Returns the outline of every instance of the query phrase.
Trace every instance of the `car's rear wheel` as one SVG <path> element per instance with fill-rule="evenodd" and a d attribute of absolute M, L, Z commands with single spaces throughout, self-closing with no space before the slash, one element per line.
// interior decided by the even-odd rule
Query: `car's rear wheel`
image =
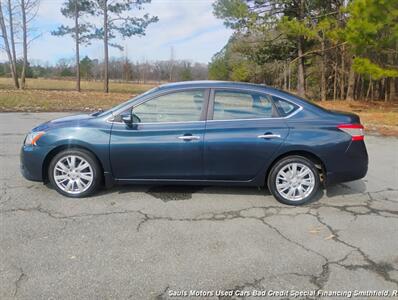
<path fill-rule="evenodd" d="M 54 157 L 49 165 L 48 173 L 48 177 L 53 187 L 61 194 L 70 197 L 76 198 L 89 196 L 97 190 L 101 181 L 101 173 L 99 165 L 97 161 L 93 155 L 87 151 L 80 149 L 70 149 L 62 151 L 56 155 Z"/>
<path fill-rule="evenodd" d="M 290 156 L 283 158 L 274 165 L 271 170 L 268 177 L 268 186 L 270 191 L 279 202 L 289 205 L 300 205 L 311 201 L 316 196 L 320 186 L 320 180 L 319 173 L 314 163 L 310 160 L 301 156 Z"/>

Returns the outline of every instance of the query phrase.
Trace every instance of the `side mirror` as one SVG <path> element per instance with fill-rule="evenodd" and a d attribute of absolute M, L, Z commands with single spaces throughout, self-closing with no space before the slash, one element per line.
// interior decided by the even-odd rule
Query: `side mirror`
<path fill-rule="evenodd" d="M 130 110 L 126 112 L 121 115 L 121 118 L 123 122 L 129 126 L 131 126 L 133 123 L 133 114 L 132 110 Z"/>

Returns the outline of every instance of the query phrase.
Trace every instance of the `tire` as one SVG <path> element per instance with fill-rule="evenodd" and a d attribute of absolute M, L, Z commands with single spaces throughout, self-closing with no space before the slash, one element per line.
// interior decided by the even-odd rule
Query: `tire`
<path fill-rule="evenodd" d="M 49 165 L 48 172 L 48 177 L 51 184 L 57 191 L 59 193 L 65 196 L 73 198 L 82 198 L 94 194 L 98 189 L 101 184 L 102 175 L 100 166 L 96 158 L 88 151 L 81 149 L 69 149 L 60 152 L 54 156 Z"/>
<path fill-rule="evenodd" d="M 317 194 L 320 187 L 320 178 L 318 170 L 312 161 L 302 156 L 289 156 L 283 158 L 276 163 L 274 165 L 269 173 L 268 179 L 267 181 L 268 187 L 273 196 L 280 202 L 284 204 L 298 206 L 309 202 L 314 199 Z"/>

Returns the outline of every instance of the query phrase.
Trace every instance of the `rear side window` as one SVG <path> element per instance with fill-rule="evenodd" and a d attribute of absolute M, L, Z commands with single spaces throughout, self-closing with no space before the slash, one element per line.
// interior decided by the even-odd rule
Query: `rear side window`
<path fill-rule="evenodd" d="M 276 107 L 277 108 L 280 115 L 280 116 L 284 117 L 289 115 L 291 114 L 299 108 L 299 106 L 275 96 L 272 96 L 272 98 Z"/>
<path fill-rule="evenodd" d="M 250 92 L 223 90 L 216 90 L 214 98 L 214 109 L 213 120 L 222 120 L 245 119 L 269 118 L 277 116 L 276 112 L 270 98 L 264 95 Z"/>

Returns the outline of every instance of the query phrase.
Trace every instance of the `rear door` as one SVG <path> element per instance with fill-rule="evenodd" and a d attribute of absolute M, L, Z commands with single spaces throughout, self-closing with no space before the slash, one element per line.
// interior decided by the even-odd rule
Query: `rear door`
<path fill-rule="evenodd" d="M 279 148 L 287 136 L 289 131 L 284 119 L 280 117 L 271 97 L 267 95 L 252 91 L 231 89 L 213 89 L 211 93 L 209 105 L 208 119 L 206 126 L 204 145 L 204 162 L 206 178 L 210 180 L 248 181 L 254 178 L 269 163 L 272 156 Z"/>

